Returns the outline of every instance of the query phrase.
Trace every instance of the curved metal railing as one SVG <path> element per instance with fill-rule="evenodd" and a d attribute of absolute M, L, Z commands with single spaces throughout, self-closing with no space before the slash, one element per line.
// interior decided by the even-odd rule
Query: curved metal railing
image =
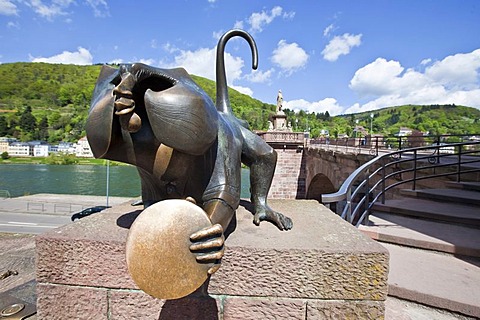
<path fill-rule="evenodd" d="M 0 190 L 0 198 L 9 198 L 11 197 L 9 191 L 7 190 Z"/>
<path fill-rule="evenodd" d="M 443 177 L 453 176 L 457 182 L 465 179 L 466 175 L 480 171 L 480 141 L 413 148 L 387 153 L 377 156 L 354 171 L 345 181 L 337 192 L 322 195 L 322 203 L 327 205 L 344 219 L 358 227 L 362 223 L 366 222 L 374 204 L 379 201 L 385 203 L 387 191 L 394 189 L 398 186 L 411 183 L 411 189 L 415 190 L 418 181 Z"/>

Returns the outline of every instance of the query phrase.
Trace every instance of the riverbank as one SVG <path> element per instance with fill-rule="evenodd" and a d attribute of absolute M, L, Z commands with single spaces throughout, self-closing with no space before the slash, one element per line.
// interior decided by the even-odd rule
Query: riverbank
<path fill-rule="evenodd" d="M 65 165 L 107 165 L 107 160 L 103 159 L 89 158 L 84 158 L 68 156 L 58 156 L 54 157 L 10 157 L 7 159 L 0 159 L 0 165 L 3 164 L 42 164 Z M 109 161 L 111 166 L 116 166 L 121 165 L 130 166 L 129 164 L 113 161 Z"/>

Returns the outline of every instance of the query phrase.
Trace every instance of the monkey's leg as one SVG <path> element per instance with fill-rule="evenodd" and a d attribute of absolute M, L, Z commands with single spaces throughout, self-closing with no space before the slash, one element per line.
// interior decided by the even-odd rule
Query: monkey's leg
<path fill-rule="evenodd" d="M 270 208 L 267 203 L 267 197 L 272 182 L 277 160 L 277 155 L 274 149 L 258 136 L 250 131 L 242 127 L 241 130 L 244 140 L 242 151 L 242 160 L 250 169 L 251 199 L 255 209 L 254 223 L 258 225 L 261 221 L 266 220 L 272 222 L 281 230 L 288 230 L 292 228 L 293 224 L 291 219 L 278 212 Z"/>
<path fill-rule="evenodd" d="M 203 195 L 203 207 L 213 223 L 219 223 L 226 230 L 239 204 L 240 198 L 241 168 L 242 137 L 239 131 L 226 122 L 223 116 L 219 122 L 219 127 L 214 168 L 208 185 Z"/>

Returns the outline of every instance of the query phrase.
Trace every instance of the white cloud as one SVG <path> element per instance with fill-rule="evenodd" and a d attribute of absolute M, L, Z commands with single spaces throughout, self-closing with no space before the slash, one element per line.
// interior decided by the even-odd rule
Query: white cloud
<path fill-rule="evenodd" d="M 392 93 L 392 92 L 397 90 L 399 81 L 402 79 L 398 77 L 404 70 L 398 61 L 394 61 L 392 60 L 388 61 L 382 58 L 377 58 L 375 61 L 363 67 L 356 71 L 352 79 L 351 79 L 349 87 L 362 96 L 378 96 Z"/>
<path fill-rule="evenodd" d="M 46 58 L 42 57 L 32 57 L 29 59 L 33 62 L 43 62 L 50 63 L 65 64 L 88 65 L 92 65 L 93 58 L 90 52 L 86 49 L 82 47 L 79 47 L 77 52 L 73 52 L 65 51 L 60 54 L 50 57 Z"/>
<path fill-rule="evenodd" d="M 110 16 L 109 9 L 108 5 L 106 0 L 85 0 L 86 3 L 93 9 L 95 18 L 96 17 L 106 17 Z"/>
<path fill-rule="evenodd" d="M 340 36 L 336 36 L 330 41 L 322 52 L 323 58 L 328 61 L 332 62 L 337 60 L 340 55 L 345 55 L 349 54 L 353 47 L 358 47 L 361 43 L 362 34 L 353 35 L 346 33 Z"/>
<path fill-rule="evenodd" d="M 141 58 L 143 59 L 136 59 L 135 63 L 136 62 L 142 63 L 144 64 L 153 66 L 155 64 L 155 60 L 153 59 L 147 59 Z"/>
<path fill-rule="evenodd" d="M 350 83 L 350 88 L 363 97 L 367 97 L 371 100 L 362 105 L 356 104 L 349 108 L 344 112 L 349 113 L 377 109 L 390 106 L 409 104 L 457 104 L 480 108 L 480 48 L 470 53 L 456 54 L 435 62 L 426 68 L 423 73 L 410 69 L 406 69 L 397 61 L 380 58 L 356 71 Z M 424 60 L 422 64 L 430 63 L 430 61 Z"/>
<path fill-rule="evenodd" d="M 251 96 L 253 96 L 253 90 L 249 89 L 251 88 L 246 87 L 233 85 L 231 87 L 241 93 Z"/>
<path fill-rule="evenodd" d="M 10 28 L 14 28 L 18 29 L 20 28 L 20 24 L 17 22 L 16 22 L 11 21 L 7 23 L 7 27 Z"/>
<path fill-rule="evenodd" d="M 188 73 L 194 74 L 214 80 L 215 79 L 215 75 L 213 66 L 215 65 L 215 49 L 201 48 L 195 51 L 183 50 L 178 50 L 178 54 L 174 58 L 174 62 L 165 67 L 171 68 L 178 67 L 182 67 L 186 69 Z"/>
<path fill-rule="evenodd" d="M 109 64 L 123 64 L 124 62 L 124 60 L 119 58 L 118 59 L 114 59 L 110 61 L 109 60 Z"/>
<path fill-rule="evenodd" d="M 310 102 L 303 99 L 294 100 L 288 101 L 284 101 L 283 107 L 296 111 L 302 110 L 310 112 L 321 113 L 325 113 L 327 110 L 331 116 L 336 115 L 342 113 L 344 107 L 340 106 L 337 100 L 333 98 L 327 98 L 314 102 Z"/>
<path fill-rule="evenodd" d="M 32 7 L 34 11 L 42 17 L 51 20 L 56 16 L 65 15 L 69 14 L 65 10 L 75 1 L 71 0 L 58 0 L 54 1 L 49 5 L 43 3 L 42 0 L 31 0 L 26 4 Z"/>
<path fill-rule="evenodd" d="M 330 34 L 335 28 L 334 24 L 331 24 L 325 28 L 323 32 L 323 35 L 326 37 L 328 37 Z"/>
<path fill-rule="evenodd" d="M 208 79 L 215 80 L 216 46 L 215 48 L 200 48 L 195 51 L 183 50 L 178 49 L 177 54 L 174 58 L 174 63 L 170 63 L 165 67 L 178 67 L 180 66 L 186 69 L 188 73 L 208 78 Z M 242 68 L 244 65 L 243 59 L 233 56 L 227 52 L 224 53 L 226 70 L 228 85 L 233 84 L 235 80 L 240 79 L 242 74 Z"/>
<path fill-rule="evenodd" d="M 277 6 L 270 11 L 270 13 L 264 11 L 252 13 L 250 17 L 249 16 L 248 21 L 251 26 L 251 31 L 254 32 L 260 32 L 262 31 L 264 26 L 269 24 L 277 17 L 281 15 L 283 10 L 281 7 Z"/>
<path fill-rule="evenodd" d="M 177 55 L 174 58 L 174 62 L 168 63 L 160 62 L 162 68 L 169 68 L 182 67 L 186 69 L 188 73 L 204 77 L 215 81 L 216 79 L 215 71 L 216 57 L 216 47 L 214 48 L 201 48 L 194 51 L 177 49 L 171 52 Z M 242 58 L 233 56 L 229 53 L 225 51 L 224 55 L 227 80 L 227 84 L 231 87 L 240 92 L 252 96 L 253 94 L 252 88 L 236 85 L 235 82 L 243 78 L 251 81 L 251 75 L 243 76 L 242 73 L 242 69 L 244 66 L 244 61 Z M 264 77 L 268 77 L 268 71 L 266 71 L 267 76 L 263 75 Z"/>
<path fill-rule="evenodd" d="M 245 78 L 251 82 L 256 83 L 267 83 L 271 81 L 271 78 L 275 70 L 272 68 L 266 71 L 256 70 L 252 70 L 252 72 L 245 77 Z"/>
<path fill-rule="evenodd" d="M 286 71 L 288 75 L 304 67 L 308 61 L 309 55 L 296 43 L 288 43 L 284 40 L 279 40 L 277 47 L 273 52 L 271 59 L 273 63 L 277 64 L 282 70 Z"/>
<path fill-rule="evenodd" d="M 295 12 L 291 11 L 292 12 L 284 12 L 282 17 L 285 19 L 290 20 L 292 20 L 295 16 Z"/>
<path fill-rule="evenodd" d="M 244 25 L 243 21 L 236 21 L 233 27 L 235 29 L 243 29 L 244 27 Z"/>
<path fill-rule="evenodd" d="M 71 5 L 77 4 L 77 1 L 73 0 L 53 0 L 48 4 L 41 0 L 27 0 L 23 2 L 28 6 L 32 8 L 37 14 L 46 19 L 51 21 L 58 16 L 63 16 L 71 14 L 68 10 Z M 106 17 L 110 15 L 108 5 L 106 0 L 84 0 L 83 2 L 92 8 L 95 17 Z M 71 19 L 66 19 L 67 22 L 71 21 Z M 7 0 L 0 0 L 1 1 L 9 1 Z"/>
<path fill-rule="evenodd" d="M 163 50 L 171 54 L 177 51 L 179 51 L 180 50 L 169 42 L 168 42 L 164 44 L 163 43 L 162 48 Z"/>
<path fill-rule="evenodd" d="M 7 15 L 5 16 L 17 15 L 18 13 L 17 7 L 12 1 L 8 0 L 0 0 L 0 15 Z"/>
<path fill-rule="evenodd" d="M 431 64 L 429 63 L 433 60 L 430 58 L 426 58 L 428 59 L 424 59 L 421 61 L 421 65 L 426 65 Z"/>
<path fill-rule="evenodd" d="M 285 19 L 293 19 L 295 15 L 295 12 L 284 12 L 282 7 L 276 6 L 270 10 L 270 12 L 263 10 L 262 12 L 258 12 L 252 13 L 250 17 L 247 20 L 250 26 L 250 32 L 254 33 L 263 31 L 264 27 L 272 22 L 275 18 L 279 17 L 283 17 Z M 237 20 L 236 25 L 241 24 Z M 242 25 L 243 27 L 243 22 Z"/>
<path fill-rule="evenodd" d="M 152 39 L 150 42 L 150 47 L 154 49 L 158 48 L 158 44 L 156 39 Z"/>
<path fill-rule="evenodd" d="M 434 62 L 433 65 L 427 68 L 425 74 L 427 77 L 448 88 L 457 89 L 462 89 L 469 90 L 478 87 L 479 81 L 480 55 L 480 48 L 470 53 L 464 54 L 457 54 L 447 57 L 441 61 Z"/>

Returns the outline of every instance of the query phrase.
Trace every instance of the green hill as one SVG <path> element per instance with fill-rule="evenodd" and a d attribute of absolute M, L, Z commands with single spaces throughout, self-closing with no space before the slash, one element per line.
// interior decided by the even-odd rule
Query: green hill
<path fill-rule="evenodd" d="M 470 107 L 454 105 L 406 105 L 402 106 L 390 107 L 372 111 L 350 115 L 345 115 L 340 117 L 347 119 L 350 123 L 354 122 L 358 119 L 360 124 L 369 130 L 370 126 L 371 115 L 373 114 L 373 132 L 377 133 L 392 134 L 397 133 L 400 127 L 406 127 L 423 132 L 433 134 L 473 134 L 480 133 L 480 110 Z"/>
<path fill-rule="evenodd" d="M 38 63 L 10 63 L 0 65 L 0 136 L 12 136 L 24 141 L 38 139 L 54 142 L 62 141 L 75 141 L 85 135 L 84 127 L 94 86 L 101 67 L 100 65 L 84 66 Z M 374 133 L 391 134 L 397 132 L 399 127 L 407 127 L 425 132 L 447 134 L 480 133 L 480 111 L 471 107 L 448 105 L 435 105 L 431 106 L 406 106 L 392 107 L 374 111 L 372 125 Z M 285 108 L 285 112 L 295 131 L 310 129 L 313 137 L 318 136 L 322 129 L 329 130 L 332 135 L 345 133 L 349 136 L 357 123 L 370 130 L 370 112 L 332 117 L 327 113 L 309 113 L 302 111 L 296 113 Z M 264 103 L 229 88 L 230 102 L 237 117 L 247 120 L 252 130 L 264 130 L 268 128 L 268 121 L 274 113 L 276 105 Z M 215 82 L 204 78 L 192 75 L 193 79 L 204 89 L 214 101 L 216 94 Z"/>
<path fill-rule="evenodd" d="M 51 142 L 62 141 L 75 141 L 85 135 L 84 127 L 95 83 L 101 68 L 101 65 L 84 66 L 38 63 L 12 63 L 10 64 L 0 64 L 0 136 L 13 136 L 24 141 L 35 139 L 47 140 Z M 257 129 L 266 129 L 268 125 L 268 119 L 274 112 L 276 106 L 267 104 L 229 88 L 230 99 L 232 108 L 237 116 L 249 120 L 251 127 Z M 214 82 L 204 78 L 192 75 L 194 79 L 210 96 L 215 101 L 216 91 Z"/>

